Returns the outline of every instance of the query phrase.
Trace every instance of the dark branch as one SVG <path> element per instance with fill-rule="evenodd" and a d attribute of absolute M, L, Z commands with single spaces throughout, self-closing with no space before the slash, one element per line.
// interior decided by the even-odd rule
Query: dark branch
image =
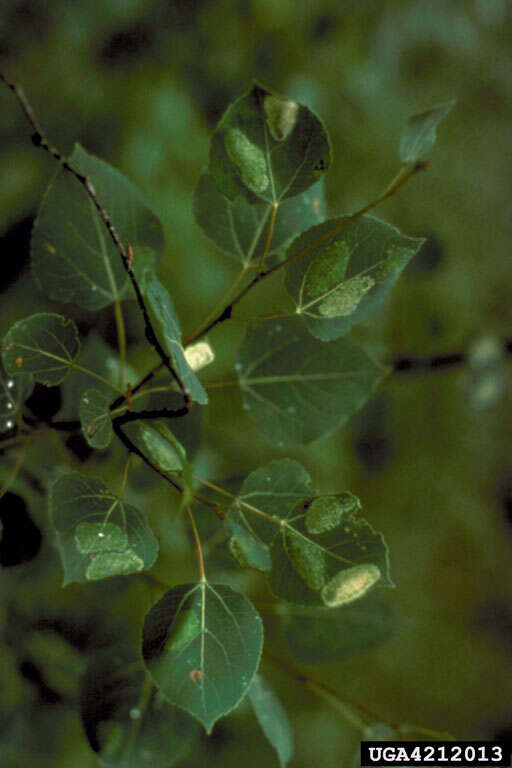
<path fill-rule="evenodd" d="M 46 136 L 42 130 L 27 99 L 21 87 L 11 81 L 0 71 L 0 78 L 15 95 L 28 122 L 33 132 L 32 139 L 33 144 L 44 149 L 81 183 L 92 201 L 100 217 L 105 225 L 114 244 L 119 253 L 134 290 L 138 304 L 144 319 L 146 337 L 157 353 L 163 364 L 177 383 L 184 396 L 185 404 L 189 405 L 189 397 L 185 389 L 184 383 L 172 364 L 170 359 L 158 340 L 149 316 L 144 299 L 133 270 L 133 253 L 130 245 L 124 246 L 107 212 L 100 203 L 93 185 L 88 176 L 76 170 L 60 152 L 57 148 L 50 144 Z"/>

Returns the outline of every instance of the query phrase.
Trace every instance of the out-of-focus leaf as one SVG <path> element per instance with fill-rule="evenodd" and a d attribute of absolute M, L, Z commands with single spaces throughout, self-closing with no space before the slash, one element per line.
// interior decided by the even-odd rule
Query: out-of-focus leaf
<path fill-rule="evenodd" d="M 97 753 L 100 764 L 106 768 L 138 768 L 145 765 L 156 765 L 160 768 L 171 768 L 181 762 L 190 748 L 197 729 L 193 721 L 178 709 L 169 705 L 163 694 L 156 689 L 149 679 L 141 659 L 132 652 L 117 648 L 115 654 L 110 651 L 98 654 L 91 661 L 82 682 L 81 705 L 81 715 L 86 735 L 92 749 Z"/>
<path fill-rule="evenodd" d="M 331 163 L 331 152 L 327 134 L 320 120 L 310 110 L 294 101 L 286 100 L 255 83 L 252 89 L 234 102 L 227 110 L 218 125 L 212 139 L 210 157 L 209 173 L 222 194 L 233 200 L 241 194 L 251 203 L 263 200 L 269 203 L 275 203 L 303 192 L 311 186 L 328 170 Z"/>
<path fill-rule="evenodd" d="M 340 338 L 348 332 L 353 325 L 368 317 L 378 306 L 397 279 L 401 272 L 423 243 L 423 239 L 406 237 L 394 227 L 371 216 L 364 216 L 329 238 L 328 233 L 344 223 L 344 218 L 332 219 L 310 229 L 294 241 L 285 257 L 290 258 L 305 251 L 304 255 L 294 258 L 286 268 L 286 285 L 296 305 L 296 311 L 313 335 L 324 341 Z"/>
<path fill-rule="evenodd" d="M 91 199 L 81 183 L 68 171 L 61 169 L 49 186 L 42 203 L 34 227 L 31 247 L 33 272 L 38 282 L 49 297 L 57 301 L 75 303 L 88 310 L 98 310 L 125 296 L 129 290 L 128 277 L 120 256 Z M 124 246 L 131 243 L 135 255 L 134 268 L 136 276 L 144 283 L 143 274 L 150 267 L 156 267 L 165 246 L 160 223 L 131 182 L 101 159 L 87 153 L 78 143 L 69 160 L 72 167 L 89 178 L 101 204 L 109 216 Z"/>
<path fill-rule="evenodd" d="M 112 422 L 109 410 L 109 400 L 102 392 L 96 389 L 88 389 L 83 394 L 80 403 L 79 411 L 82 430 L 86 440 L 92 448 L 101 449 L 105 448 L 110 444 L 113 435 Z"/>
<path fill-rule="evenodd" d="M 386 369 L 377 363 L 360 347 L 345 339 L 323 344 L 313 338 L 297 317 L 277 322 L 265 322 L 251 326 L 239 350 L 237 367 L 245 407 L 250 417 L 272 443 L 291 446 L 304 444 L 333 433 L 365 403 L 385 375 Z"/>
<path fill-rule="evenodd" d="M 249 699 L 257 719 L 266 737 L 277 753 L 280 765 L 283 768 L 293 756 L 294 748 L 293 733 L 285 711 L 276 695 L 261 675 L 257 674 L 254 679 L 249 690 Z"/>
<path fill-rule="evenodd" d="M 143 631 L 143 654 L 146 665 L 156 683 L 170 702 L 182 708 L 202 723 L 208 733 L 219 718 L 234 709 L 248 691 L 259 663 L 263 639 L 261 619 L 247 598 L 225 585 L 212 584 L 202 581 L 177 586 L 167 592 L 152 608 L 146 616 Z"/>
<path fill-rule="evenodd" d="M 38 381 L 48 386 L 59 384 L 68 374 L 80 349 L 80 344 L 77 329 L 73 321 L 53 313 L 40 313 L 19 321 L 12 326 L 4 338 L 2 349 L 3 364 L 8 375 L 14 378 L 31 374 Z"/>
<path fill-rule="evenodd" d="M 413 116 L 409 119 L 402 133 L 400 140 L 400 156 L 403 162 L 407 164 L 411 164 L 423 159 L 436 141 L 436 130 L 438 125 L 455 105 L 455 99 L 447 102 L 437 105 L 421 113 Z"/>
<path fill-rule="evenodd" d="M 336 661 L 346 656 L 358 653 L 384 642 L 395 629 L 395 617 L 387 603 L 371 593 L 352 603 L 335 608 L 318 607 L 314 606 L 285 608 L 278 618 L 279 624 L 290 651 L 298 659 L 308 663 Z"/>

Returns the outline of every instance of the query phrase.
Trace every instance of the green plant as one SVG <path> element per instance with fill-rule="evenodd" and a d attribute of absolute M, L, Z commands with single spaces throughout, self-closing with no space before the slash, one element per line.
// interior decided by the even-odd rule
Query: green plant
<path fill-rule="evenodd" d="M 368 213 L 428 166 L 425 156 L 434 142 L 436 126 L 452 106 L 445 103 L 411 119 L 402 134 L 400 171 L 381 195 L 352 215 L 326 218 L 321 179 L 331 165 L 331 149 L 325 127 L 311 111 L 256 84 L 228 108 L 213 134 L 208 172 L 199 179 L 194 199 L 195 218 L 212 243 L 241 264 L 238 283 L 195 332 L 183 339 L 170 294 L 155 274 L 165 249 L 160 223 L 127 178 L 77 145 L 68 159 L 49 143 L 20 88 L 2 77 L 17 98 L 31 126 L 33 143 L 49 152 L 61 165 L 44 196 L 32 236 L 32 265 L 35 278 L 50 299 L 92 311 L 113 307 L 119 350 L 118 358 L 88 341 L 83 352 L 76 323 L 56 312 L 39 313 L 16 322 L 3 337 L 1 413 L 4 449 L 16 451 L 3 494 L 26 462 L 37 473 L 38 455 L 30 450 L 38 441 L 81 432 L 95 454 L 80 472 L 73 470 L 60 443 L 51 474 L 42 481 L 48 491 L 50 524 L 64 573 L 64 586 L 76 582 L 89 589 L 110 576 L 137 578 L 150 585 L 150 606 L 141 600 L 142 645 L 118 638 L 94 656 L 83 679 L 81 712 L 87 736 L 102 765 L 178 765 L 197 737 L 196 720 L 210 733 L 216 721 L 236 708 L 247 697 L 282 766 L 293 756 L 293 729 L 276 695 L 258 672 L 263 646 L 262 622 L 257 607 L 285 620 L 284 632 L 305 661 L 320 657 L 335 658 L 343 643 L 365 648 L 386 636 L 386 607 L 372 594 L 375 587 L 393 587 L 386 541 L 360 513 L 360 500 L 349 490 L 318 494 L 305 467 L 288 457 L 269 461 L 242 480 L 219 483 L 201 478 L 193 460 L 197 412 L 208 405 L 208 390 L 233 384 L 232 380 L 204 384 L 197 372 L 215 356 L 206 336 L 214 327 L 234 319 L 234 311 L 251 291 L 281 272 L 292 306 L 277 313 L 241 319 L 248 327 L 234 367 L 247 415 L 278 448 L 296 448 L 338 430 L 370 397 L 388 370 L 346 334 L 376 309 L 422 243 Z M 197 553 L 197 579 L 175 584 L 171 567 L 155 567 L 159 552 L 172 563 L 172 542 L 167 553 L 152 529 L 152 510 L 145 508 L 133 474 L 143 486 L 154 476 L 176 493 L 166 519 L 171 531 L 186 514 Z M 391 723 L 358 705 L 345 703 L 338 694 L 271 653 L 267 657 L 331 703 L 366 736 L 404 736 L 412 732 L 438 737 L 427 729 Z M 128 358 L 123 303 L 135 301 L 158 364 L 144 374 Z M 36 383 L 61 387 L 68 419 L 40 423 L 25 405 Z M 256 606 L 236 587 L 235 566 L 264 574 L 274 602 Z M 175 556 L 190 561 L 189 550 Z"/>

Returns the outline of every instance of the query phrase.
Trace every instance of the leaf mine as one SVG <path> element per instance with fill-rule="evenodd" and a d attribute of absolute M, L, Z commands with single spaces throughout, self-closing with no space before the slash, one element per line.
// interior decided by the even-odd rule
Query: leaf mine
<path fill-rule="evenodd" d="M 238 168 L 244 183 L 253 191 L 259 193 L 263 192 L 269 186 L 269 180 L 264 152 L 251 142 L 243 132 L 236 128 L 232 128 L 226 133 L 225 140 L 225 144 L 228 155 Z"/>
<path fill-rule="evenodd" d="M 104 523 L 94 522 L 82 522 L 77 525 L 75 532 L 75 540 L 77 548 L 81 554 L 86 554 L 97 553 L 107 551 L 123 552 L 128 547 L 128 538 L 126 533 L 121 527 L 116 524 L 108 522 Z"/>
<path fill-rule="evenodd" d="M 353 602 L 361 597 L 380 580 L 381 576 L 380 568 L 374 564 L 369 563 L 355 566 L 341 571 L 332 578 L 323 588 L 321 593 L 324 603 L 329 607 L 336 607 Z"/>
<path fill-rule="evenodd" d="M 288 531 L 286 539 L 287 552 L 293 567 L 310 588 L 315 591 L 319 590 L 324 586 L 326 578 L 326 564 L 324 555 L 314 543 L 298 535 L 292 531 Z"/>
<path fill-rule="evenodd" d="M 308 509 L 305 519 L 305 524 L 309 533 L 314 534 L 320 534 L 336 528 L 340 523 L 344 515 L 351 515 L 362 507 L 358 498 L 353 494 L 348 491 L 337 496 L 323 496 L 313 500 Z"/>
<path fill-rule="evenodd" d="M 347 316 L 353 313 L 357 308 L 364 295 L 370 291 L 375 284 L 375 280 L 369 276 L 356 276 L 342 283 L 319 304 L 318 310 L 321 315 L 328 318 Z"/>
<path fill-rule="evenodd" d="M 272 136 L 276 141 L 282 141 L 288 137 L 296 125 L 299 110 L 299 106 L 297 102 L 280 98 L 273 95 L 267 95 L 264 99 L 263 105 L 266 118 L 269 129 Z"/>

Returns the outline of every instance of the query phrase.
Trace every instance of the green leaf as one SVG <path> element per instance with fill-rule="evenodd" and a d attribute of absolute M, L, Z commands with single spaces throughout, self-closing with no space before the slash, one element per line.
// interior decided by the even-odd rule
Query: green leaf
<path fill-rule="evenodd" d="M 32 374 L 36 380 L 48 386 L 59 384 L 67 375 L 79 351 L 80 345 L 77 329 L 73 321 L 52 313 L 40 313 L 19 321 L 12 326 L 3 340 L 2 359 L 7 374 L 12 377 L 16 377 L 27 374 Z"/>
<path fill-rule="evenodd" d="M 167 424 L 186 451 L 187 456 L 192 457 L 199 447 L 201 440 L 201 428 L 203 409 L 193 408 L 185 418 L 167 419 L 162 418 L 162 422 Z M 164 374 L 154 378 L 151 383 L 151 387 L 156 387 L 162 386 L 163 391 L 151 393 L 137 399 L 137 410 L 159 410 L 164 408 L 175 410 L 183 406 L 183 396 L 178 391 L 171 391 L 170 387 L 174 385 L 169 380 L 169 374 L 165 371 Z"/>
<path fill-rule="evenodd" d="M 348 332 L 353 325 L 367 318 L 378 306 L 397 279 L 401 272 L 423 243 L 423 239 L 406 237 L 390 225 L 371 216 L 364 216 L 351 224 L 337 234 L 327 237 L 330 232 L 344 223 L 345 217 L 332 219 L 310 229 L 293 242 L 286 254 L 287 259 L 307 250 L 303 255 L 293 259 L 286 268 L 286 286 L 296 305 L 296 311 L 313 335 L 324 341 L 340 338 Z M 321 243 L 315 247 L 310 247 L 321 239 Z"/>
<path fill-rule="evenodd" d="M 251 326 L 239 350 L 237 366 L 245 409 L 268 439 L 279 446 L 301 445 L 334 432 L 367 401 L 386 373 L 386 369 L 377 363 L 360 347 L 344 339 L 322 345 L 310 335 L 297 317 L 278 322 L 264 322 Z"/>
<path fill-rule="evenodd" d="M 23 404 L 30 395 L 34 385 L 33 379 L 32 375 L 18 376 L 14 380 L 7 376 L 2 368 L 0 368 L 0 434 L 10 430 L 16 425 L 16 417 L 20 412 Z"/>
<path fill-rule="evenodd" d="M 387 603 L 383 601 L 372 592 L 352 603 L 335 608 L 311 606 L 301 608 L 282 606 L 285 610 L 280 618 L 280 627 L 291 653 L 298 659 L 307 663 L 337 661 L 341 658 L 367 650 L 384 642 L 392 633 L 396 626 L 395 617 Z"/>
<path fill-rule="evenodd" d="M 299 463 L 287 458 L 270 464 L 251 473 L 245 481 L 228 515 L 230 520 L 233 516 L 253 536 L 269 546 L 272 566 L 267 578 L 274 594 L 295 603 L 336 607 L 360 598 L 375 585 L 393 586 L 389 573 L 389 558 L 387 546 L 382 535 L 374 531 L 369 523 L 357 516 L 361 506 L 359 500 L 349 492 L 319 496 L 315 496 L 307 473 Z"/>
<path fill-rule="evenodd" d="M 287 519 L 299 501 L 309 497 L 314 493 L 309 475 L 299 462 L 286 458 L 270 462 L 267 466 L 252 471 L 244 481 L 229 513 L 229 519 L 241 524 L 255 537 L 267 544 L 271 544 L 277 533 L 276 523 L 272 522 L 260 515 L 251 513 L 251 509 L 275 519 L 278 524 L 281 519 Z"/>
<path fill-rule="evenodd" d="M 302 502 L 295 507 L 290 518 L 279 526 L 270 547 L 272 568 L 268 576 L 270 586 L 275 595 L 291 602 L 307 605 L 324 605 L 333 608 L 348 604 L 360 598 L 376 585 L 394 586 L 389 574 L 389 558 L 388 549 L 382 534 L 376 532 L 368 522 L 356 515 L 360 505 L 346 505 L 346 494 L 315 497 Z M 311 533 L 307 526 L 307 519 L 310 508 L 313 504 L 326 507 L 329 515 L 338 521 L 331 527 L 318 534 Z M 338 504 L 338 512 L 333 516 L 332 507 Z"/>
<path fill-rule="evenodd" d="M 98 310 L 124 297 L 129 289 L 128 277 L 120 256 L 88 193 L 70 172 L 61 169 L 48 187 L 36 220 L 32 236 L 32 268 L 37 281 L 48 296 L 57 301 L 74 303 L 88 310 Z M 101 159 L 87 153 L 78 143 L 69 160 L 72 167 L 89 178 L 100 202 L 114 226 L 124 246 L 131 243 L 134 253 L 134 270 L 138 279 L 142 280 L 144 271 L 156 266 L 165 246 L 160 223 L 131 182 Z"/>
<path fill-rule="evenodd" d="M 228 532 L 230 534 L 229 547 L 231 554 L 241 567 L 253 568 L 264 572 L 270 570 L 271 566 L 270 554 L 266 545 L 251 534 L 245 525 L 234 520 L 234 511 L 232 511 L 225 524 Z"/>
<path fill-rule="evenodd" d="M 245 596 L 237 593 L 228 586 L 200 582 L 181 585 L 168 591 L 152 608 L 146 616 L 143 631 L 143 654 L 145 662 L 154 680 L 170 702 L 182 708 L 202 723 L 208 733 L 219 718 L 235 708 L 247 692 L 259 663 L 263 640 L 261 619 Z"/>
<path fill-rule="evenodd" d="M 110 444 L 113 435 L 112 422 L 109 410 L 109 400 L 102 392 L 96 389 L 88 389 L 83 394 L 80 403 L 79 412 L 82 430 L 86 440 L 93 448 L 100 449 L 104 449 Z"/>
<path fill-rule="evenodd" d="M 170 294 L 153 273 L 148 279 L 146 297 L 152 324 L 159 340 L 163 347 L 170 357 L 174 368 L 183 381 L 186 390 L 192 399 L 201 404 L 208 403 L 208 397 L 199 380 L 188 364 L 185 357 L 180 326 L 175 312 Z"/>
<path fill-rule="evenodd" d="M 437 105 L 421 113 L 413 116 L 409 119 L 402 133 L 400 140 L 400 156 L 403 162 L 407 164 L 412 164 L 424 158 L 433 145 L 436 139 L 436 130 L 438 125 L 441 121 L 455 105 L 455 99 L 447 102 Z"/>
<path fill-rule="evenodd" d="M 185 507 L 191 504 L 194 498 L 194 481 L 193 468 L 187 458 L 185 450 L 179 441 L 167 426 L 163 422 L 156 421 L 149 424 L 139 421 L 137 433 L 137 443 L 145 455 L 157 466 L 165 472 L 181 472 L 183 484 L 183 491 L 181 506 Z"/>
<path fill-rule="evenodd" d="M 96 331 L 92 331 L 87 337 L 83 344 L 80 356 L 80 365 L 83 369 L 74 369 L 61 385 L 62 406 L 59 412 L 59 417 L 63 419 L 74 419 L 79 409 L 82 396 L 85 390 L 93 388 L 100 392 L 111 402 L 115 395 L 113 387 L 117 387 L 120 381 L 121 363 L 119 358 L 100 336 Z M 140 374 L 129 365 L 125 363 L 124 368 L 125 382 L 134 386 L 140 378 Z M 88 370 L 98 374 L 111 383 L 112 387 L 106 385 L 87 373 Z"/>
<path fill-rule="evenodd" d="M 209 172 L 220 192 L 232 200 L 242 194 L 251 204 L 261 200 L 273 203 L 298 195 L 310 187 L 328 170 L 331 163 L 331 152 L 327 134 L 320 120 L 308 108 L 270 92 L 256 83 L 252 89 L 235 101 L 227 110 L 218 125 L 212 139 L 211 146 Z"/>
<path fill-rule="evenodd" d="M 49 505 L 52 523 L 56 533 L 56 541 L 64 568 L 64 586 L 73 581 L 82 582 L 138 572 L 152 568 L 158 553 L 158 544 L 142 513 L 113 494 L 99 478 L 89 477 L 73 472 L 60 477 L 51 488 Z M 93 543 L 96 539 L 96 549 Z"/>
<path fill-rule="evenodd" d="M 152 684 L 140 658 L 132 650 L 116 647 L 114 655 L 110 649 L 93 657 L 82 680 L 82 690 L 80 700 L 81 717 L 86 735 L 91 747 L 97 754 L 100 764 L 106 768 L 139 768 L 143 765 L 154 765 L 160 768 L 170 768 L 181 763 L 189 750 L 197 729 L 193 721 L 178 709 L 169 705 L 164 696 Z"/>
<path fill-rule="evenodd" d="M 293 756 L 294 748 L 294 741 L 291 727 L 285 711 L 276 695 L 266 682 L 261 675 L 257 674 L 250 687 L 248 696 L 257 719 L 266 737 L 277 753 L 280 765 L 283 768 Z"/>
<path fill-rule="evenodd" d="M 218 190 L 210 175 L 204 174 L 199 180 L 194 196 L 194 212 L 196 220 L 208 238 L 221 250 L 246 266 L 253 260 L 258 260 L 265 248 L 272 204 L 262 203 L 251 205 L 241 196 L 232 201 Z M 278 206 L 268 255 L 274 254 L 289 243 L 299 233 L 323 220 L 325 216 L 325 207 L 323 189 L 323 183 L 321 181 L 299 196 L 282 201 Z"/>

